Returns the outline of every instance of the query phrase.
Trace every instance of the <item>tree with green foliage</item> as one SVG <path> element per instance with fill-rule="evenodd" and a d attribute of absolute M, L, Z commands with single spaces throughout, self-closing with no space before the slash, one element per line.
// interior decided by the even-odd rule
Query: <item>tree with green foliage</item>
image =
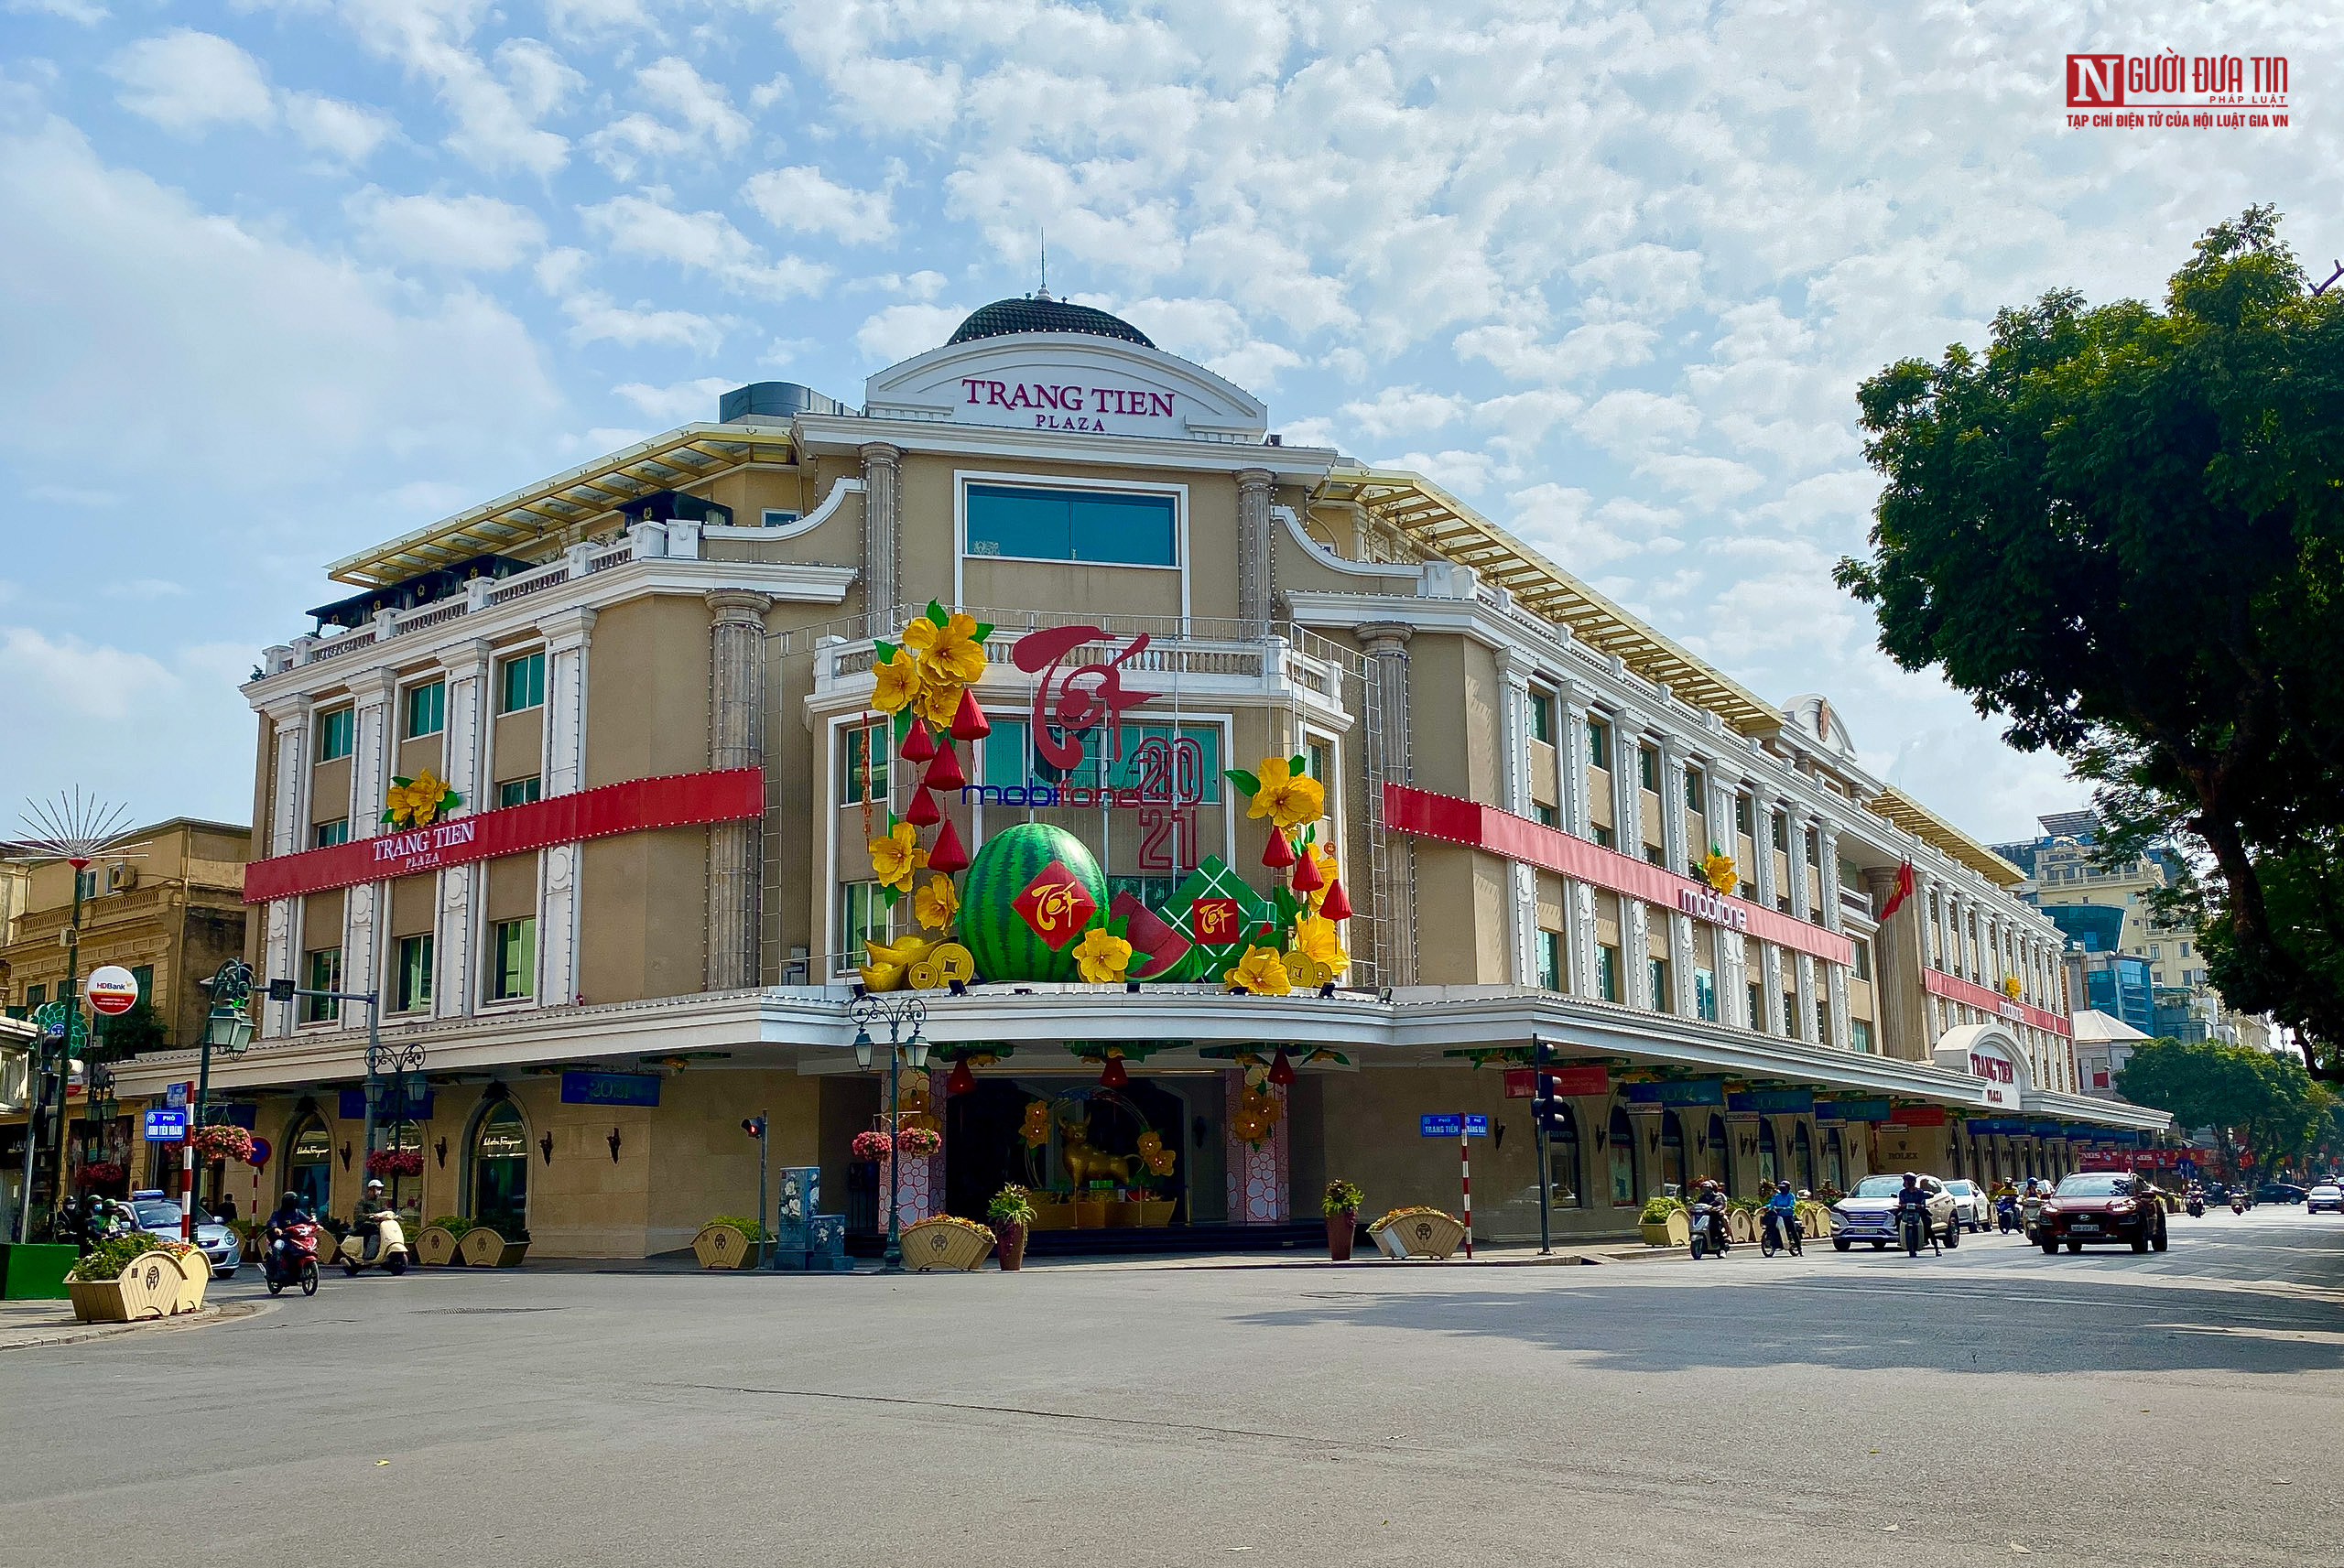
<path fill-rule="evenodd" d="M 2173 911 L 2198 921 L 2211 978 L 2231 1007 L 2272 1014 L 2305 1039 L 2315 1074 L 2344 1079 L 2344 288 L 2314 297 L 2266 206 L 2209 230 L 2170 282 L 2163 310 L 2130 299 L 2091 308 L 2067 289 L 1999 314 L 1983 353 L 1956 344 L 1936 363 L 1906 359 L 1866 381 L 1859 395 L 1868 458 L 1885 478 L 1867 558 L 1841 560 L 1837 580 L 1876 611 L 1882 649 L 1906 669 L 1937 668 L 2023 751 L 2051 750 L 2095 784 L 2116 858 L 2155 838 L 2177 838 L 2197 871 L 2174 895 Z"/>
<path fill-rule="evenodd" d="M 145 1052 L 167 1049 L 169 1032 L 147 998 L 142 994 L 129 1010 L 117 1017 L 102 1020 L 94 1058 L 103 1061 L 121 1061 Z"/>
<path fill-rule="evenodd" d="M 2295 1162 L 2333 1141 L 2339 1100 L 2332 1092 L 2314 1081 L 2297 1060 L 2251 1047 L 2159 1039 L 2138 1046 L 2115 1078 L 2118 1091 L 2132 1103 L 2169 1111 L 2183 1130 L 2215 1129 L 2227 1153 L 2240 1139 L 2265 1167 Z"/>

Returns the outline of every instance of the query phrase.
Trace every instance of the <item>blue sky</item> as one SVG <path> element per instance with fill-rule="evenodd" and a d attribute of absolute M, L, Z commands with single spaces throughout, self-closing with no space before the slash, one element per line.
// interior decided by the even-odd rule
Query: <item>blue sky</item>
<path fill-rule="evenodd" d="M 329 559 L 688 418 L 709 417 L 723 386 L 787 377 L 859 403 L 865 374 L 938 342 L 976 304 L 1031 288 L 1045 228 L 1054 291 L 1107 308 L 1263 395 L 1287 435 L 1425 470 L 1765 696 L 1829 693 L 1873 769 L 1990 838 L 2080 799 L 2055 762 L 2014 755 L 1946 687 L 1889 667 L 1829 568 L 1862 541 L 1873 491 L 1852 427 L 1854 384 L 1890 360 L 1980 338 L 1993 310 L 2054 287 L 2153 297 L 2198 230 L 2255 200 L 2278 201 L 2307 261 L 2342 251 L 2344 27 L 2303 6 L 1244 4 L 1077 7 L 1025 0 L 671 5 L 656 0 L 246 0 L 222 8 L 105 0 L 0 0 L 0 467 L 12 499 L 0 573 L 0 807 L 79 782 L 140 816 L 250 814 L 251 717 L 234 689 L 262 646 L 305 629 Z M 2149 133 L 2062 126 L 2066 52 L 2287 53 L 2295 123 L 2286 130 Z"/>

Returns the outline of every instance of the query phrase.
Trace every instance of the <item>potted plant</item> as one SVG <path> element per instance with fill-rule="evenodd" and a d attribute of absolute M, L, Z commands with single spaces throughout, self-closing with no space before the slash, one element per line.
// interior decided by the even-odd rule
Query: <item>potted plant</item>
<path fill-rule="evenodd" d="M 211 1123 L 194 1130 L 187 1141 L 194 1153 L 201 1160 L 240 1162 L 248 1162 L 254 1149 L 253 1134 L 245 1129 L 228 1123 Z"/>
<path fill-rule="evenodd" d="M 950 1215 L 937 1215 L 919 1220 L 902 1232 L 901 1242 L 905 1265 L 916 1271 L 973 1271 L 994 1248 L 995 1234 L 987 1227 Z"/>
<path fill-rule="evenodd" d="M 1655 1195 L 1648 1200 L 1640 1214 L 1639 1222 L 1642 1237 L 1646 1244 L 1658 1247 L 1688 1246 L 1690 1238 L 1690 1224 L 1684 1203 L 1676 1197 Z"/>
<path fill-rule="evenodd" d="M 471 1221 L 460 1216 L 445 1215 L 435 1218 L 418 1234 L 417 1252 L 419 1262 L 428 1265 L 446 1265 L 455 1262 L 458 1248 L 463 1237 L 472 1227 Z"/>
<path fill-rule="evenodd" d="M 1322 1212 L 1326 1219 L 1330 1259 L 1335 1261 L 1348 1261 L 1352 1254 L 1360 1208 L 1364 1197 L 1363 1190 L 1354 1183 L 1339 1179 L 1328 1183 L 1322 1200 Z"/>
<path fill-rule="evenodd" d="M 767 1238 L 759 1220 L 734 1216 L 719 1216 L 707 1222 L 694 1238 L 693 1249 L 702 1268 L 712 1270 L 738 1270 L 754 1268 L 761 1262 Z"/>
<path fill-rule="evenodd" d="M 1036 1212 L 1026 1189 L 1015 1184 L 1004 1186 L 988 1203 L 988 1218 L 996 1238 L 1000 1267 L 1004 1272 L 1020 1271 L 1028 1233 L 1033 1227 Z"/>
<path fill-rule="evenodd" d="M 875 1130 L 867 1130 L 854 1136 L 850 1146 L 856 1160 L 875 1162 L 882 1162 L 891 1157 L 895 1143 L 886 1133 Z"/>
<path fill-rule="evenodd" d="M 1392 1210 L 1370 1227 L 1370 1233 L 1381 1250 L 1393 1257 L 1416 1256 L 1440 1260 L 1448 1259 L 1462 1240 L 1466 1230 L 1461 1221 L 1436 1208 L 1420 1206 Z"/>
<path fill-rule="evenodd" d="M 1736 1243 L 1754 1243 L 1757 1238 L 1757 1211 L 1762 1206 L 1753 1199 L 1730 1198 L 1727 1205 L 1727 1223 L 1729 1237 Z"/>
<path fill-rule="evenodd" d="M 134 1322 L 158 1319 L 201 1307 L 202 1293 L 199 1285 L 190 1293 L 190 1271 L 179 1262 L 178 1244 L 148 1232 L 134 1232 L 96 1244 L 68 1273 L 65 1281 L 77 1320 L 87 1322 Z M 209 1266 L 197 1255 L 201 1274 L 208 1281 Z"/>
<path fill-rule="evenodd" d="M 457 1256 L 467 1266 L 515 1267 L 526 1257 L 530 1239 L 526 1229 L 516 1229 L 508 1235 L 492 1227 L 476 1224 L 465 1232 L 459 1243 Z"/>

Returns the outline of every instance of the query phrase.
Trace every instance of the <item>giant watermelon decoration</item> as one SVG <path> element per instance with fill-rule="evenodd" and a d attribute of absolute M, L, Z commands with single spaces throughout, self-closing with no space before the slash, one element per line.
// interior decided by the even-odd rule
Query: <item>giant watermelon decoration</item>
<path fill-rule="evenodd" d="M 985 981 L 1071 981 L 1079 978 L 1073 954 L 1080 929 L 1065 929 L 1069 911 L 1080 912 L 1085 900 L 1092 912 L 1103 911 L 1107 903 L 1106 883 L 1093 855 L 1073 834 L 1055 826 L 1027 822 L 991 835 L 974 854 L 962 889 L 959 925 L 961 939 L 972 956 L 979 979 Z M 1073 886 L 1054 890 L 1059 896 L 1027 897 L 1055 866 Z M 1038 929 L 1018 907 L 1022 898 L 1028 912 L 1039 907 L 1046 928 Z"/>

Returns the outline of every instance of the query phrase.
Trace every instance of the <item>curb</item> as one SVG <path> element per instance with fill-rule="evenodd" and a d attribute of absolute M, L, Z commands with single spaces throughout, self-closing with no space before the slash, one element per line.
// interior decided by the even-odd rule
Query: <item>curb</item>
<path fill-rule="evenodd" d="M 258 1309 L 254 1303 L 229 1303 L 165 1319 L 126 1324 L 84 1325 L 44 1334 L 17 1337 L 0 1336 L 0 1352 L 67 1346 L 133 1333 L 157 1332 L 196 1328 L 217 1322 L 253 1316 Z"/>

